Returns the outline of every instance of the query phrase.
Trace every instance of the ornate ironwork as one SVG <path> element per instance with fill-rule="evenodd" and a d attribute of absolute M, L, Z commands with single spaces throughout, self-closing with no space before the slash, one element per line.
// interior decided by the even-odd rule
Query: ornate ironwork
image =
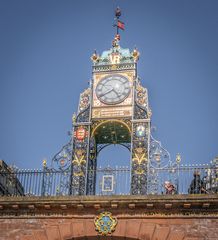
<path fill-rule="evenodd" d="M 86 89 L 82 94 L 81 92 L 80 98 L 78 110 L 78 113 L 76 119 L 76 123 L 82 123 L 89 122 L 90 114 L 90 105 L 91 93 L 91 89 L 90 88 Z"/>
<path fill-rule="evenodd" d="M 167 170 L 171 180 L 178 185 L 176 182 L 178 163 L 172 163 L 169 152 L 161 146 L 161 143 L 153 138 L 150 133 L 151 111 L 148 101 L 148 94 L 147 89 L 142 86 L 136 70 L 137 64 L 140 55 L 136 47 L 132 52 L 127 48 L 120 47 L 120 35 L 117 33 L 112 43 L 112 48 L 105 51 L 100 55 L 95 51 L 91 57 L 93 64 L 93 74 L 90 86 L 81 93 L 78 108 L 78 112 L 73 117 L 73 136 L 71 141 L 61 149 L 52 160 L 52 169 L 64 172 L 61 176 L 58 191 L 66 193 L 68 188 L 70 188 L 69 193 L 75 195 L 95 194 L 96 190 L 97 158 L 100 151 L 111 144 L 118 144 L 123 146 L 130 150 L 131 158 L 131 173 L 129 177 L 131 180 L 131 194 L 138 194 L 143 195 L 158 192 L 157 180 L 160 176 L 157 170 Z M 45 187 L 50 184 L 50 173 L 43 178 Z M 113 174 L 104 176 L 105 182 L 109 183 L 114 178 Z M 105 184 L 103 179 L 102 186 Z"/>
<path fill-rule="evenodd" d="M 171 159 L 170 153 L 163 147 L 160 141 L 157 141 L 150 133 L 150 139 L 149 158 L 148 185 L 148 193 L 152 194 L 156 194 L 161 191 L 160 190 L 164 191 L 163 188 L 169 186 L 174 189 L 173 191 L 174 193 L 178 191 L 178 172 L 179 166 L 181 159 L 180 155 L 177 155 L 177 159 L 173 162 Z M 168 192 L 170 191 L 168 190 L 164 189 Z"/>
<path fill-rule="evenodd" d="M 29 170 L 15 169 L 12 171 L 4 170 L 0 170 L 0 195 L 10 195 L 18 196 L 22 195 L 27 196 L 48 196 L 69 195 L 70 193 L 71 186 L 64 182 L 64 176 L 71 176 L 71 172 L 68 170 L 63 171 L 46 168 L 39 170 Z M 168 168 L 151 168 L 147 179 L 147 194 L 173 194 L 165 188 L 165 183 L 168 182 L 175 188 L 177 194 L 189 194 L 188 189 L 191 189 L 191 184 L 197 172 L 200 177 L 200 183 L 204 190 L 200 194 L 213 194 L 218 192 L 218 183 L 217 179 L 218 173 L 218 169 L 217 164 L 212 163 L 210 164 L 182 165 L 177 165 L 177 168 L 172 167 Z M 112 194 L 119 195 L 126 195 L 131 194 L 129 187 L 130 187 L 130 169 L 126 166 L 121 166 L 113 167 L 107 166 L 106 168 L 98 167 L 95 172 L 97 179 L 97 187 L 95 195 L 108 195 Z M 103 176 L 114 176 L 113 181 L 113 191 L 102 191 L 102 184 Z M 110 187 L 110 179 L 108 178 L 109 181 L 105 188 Z M 64 188 L 61 187 L 62 182 L 64 183 Z"/>
<path fill-rule="evenodd" d="M 148 113 L 150 110 L 148 106 L 147 90 L 141 86 L 139 79 L 136 79 L 135 92 L 135 100 L 133 121 L 132 126 L 133 131 L 132 132 L 132 169 L 131 174 L 132 178 L 131 185 L 131 194 L 135 195 L 138 194 L 142 195 L 147 194 L 147 179 L 149 154 L 150 132 L 150 116 Z"/>
<path fill-rule="evenodd" d="M 61 150 L 56 154 L 55 155 L 52 159 L 52 161 L 51 168 L 54 169 L 65 171 L 65 170 L 70 169 L 72 160 L 72 151 L 73 153 L 72 138 L 67 144 L 63 146 Z"/>
<path fill-rule="evenodd" d="M 111 143 L 105 143 L 103 144 L 98 144 L 97 147 L 97 156 L 105 147 L 106 149 L 106 147 L 111 145 Z M 126 148 L 130 151 L 131 151 L 131 143 L 121 143 L 117 144 L 120 145 Z"/>
<path fill-rule="evenodd" d="M 73 140 L 73 144 L 74 148 L 73 152 L 72 165 L 72 194 L 75 195 L 84 195 L 86 192 L 86 185 L 85 187 L 86 180 L 87 160 L 88 160 L 89 140 L 89 126 L 78 126 L 74 128 L 74 133 L 76 133 Z M 83 132 L 80 136 L 80 131 Z"/>
<path fill-rule="evenodd" d="M 149 128 L 149 124 L 144 122 L 139 122 L 137 123 L 133 123 L 132 144 L 132 170 L 131 174 L 132 178 L 131 185 L 131 194 L 136 195 L 138 194 L 143 195 L 147 193 L 147 176 L 148 154 Z"/>
<path fill-rule="evenodd" d="M 96 145 L 95 138 L 93 137 L 90 138 L 89 149 L 89 156 L 88 163 L 87 180 L 87 188 L 86 193 L 89 195 L 94 195 L 95 193 L 96 176 L 97 158 Z"/>
<path fill-rule="evenodd" d="M 172 161 L 170 155 L 170 154 L 162 145 L 160 141 L 155 140 L 153 136 L 151 134 L 150 136 L 150 154 L 149 152 L 150 158 L 150 167 L 153 168 L 157 169 L 160 168 L 162 169 L 163 168 L 171 167 L 172 165 Z"/>

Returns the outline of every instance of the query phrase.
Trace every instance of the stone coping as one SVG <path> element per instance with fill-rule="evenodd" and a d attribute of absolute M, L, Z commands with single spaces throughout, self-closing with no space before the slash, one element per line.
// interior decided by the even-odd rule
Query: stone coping
<path fill-rule="evenodd" d="M 60 201 L 73 202 L 84 202 L 84 203 L 100 201 L 101 202 L 111 202 L 115 201 L 124 202 L 137 201 L 135 202 L 156 201 L 160 202 L 163 201 L 203 201 L 205 200 L 218 202 L 218 194 L 177 194 L 175 195 L 112 195 L 108 196 L 104 195 L 99 196 L 95 195 L 75 196 L 0 196 L 0 204 L 10 202 L 26 202 L 37 201 L 41 202 L 46 201 L 56 202 Z"/>
<path fill-rule="evenodd" d="M 97 212 L 110 211 L 116 214 L 120 214 L 149 215 L 176 215 L 180 214 L 185 215 L 203 215 L 218 216 L 218 194 L 209 195 L 197 194 L 195 195 L 165 195 L 129 196 L 63 196 L 41 197 L 26 196 L 24 197 L 0 197 L 0 218 L 6 216 L 21 216 L 26 215 L 53 216 L 51 215 L 60 216 L 68 216 L 89 215 L 91 216 Z"/>

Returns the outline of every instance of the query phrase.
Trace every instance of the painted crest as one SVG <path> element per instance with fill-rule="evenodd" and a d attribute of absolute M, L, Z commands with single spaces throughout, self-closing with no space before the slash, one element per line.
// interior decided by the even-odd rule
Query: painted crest
<path fill-rule="evenodd" d="M 86 130 L 82 127 L 80 127 L 76 130 L 75 135 L 76 139 L 80 141 L 84 140 L 86 136 Z"/>
<path fill-rule="evenodd" d="M 111 216 L 113 215 L 109 212 L 102 212 L 95 218 L 94 222 L 96 229 L 101 235 L 105 235 L 105 236 L 112 233 L 114 231 L 117 224 L 117 219 L 114 217 Z"/>

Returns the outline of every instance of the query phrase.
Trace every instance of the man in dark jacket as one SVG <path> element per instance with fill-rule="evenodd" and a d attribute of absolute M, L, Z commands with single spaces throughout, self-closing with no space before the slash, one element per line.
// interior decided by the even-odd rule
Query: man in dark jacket
<path fill-rule="evenodd" d="M 201 180 L 200 173 L 199 171 L 195 171 L 193 175 L 194 177 L 194 178 L 191 183 L 189 188 L 188 191 L 189 194 L 197 194 L 206 193 L 206 190 L 204 182 Z"/>

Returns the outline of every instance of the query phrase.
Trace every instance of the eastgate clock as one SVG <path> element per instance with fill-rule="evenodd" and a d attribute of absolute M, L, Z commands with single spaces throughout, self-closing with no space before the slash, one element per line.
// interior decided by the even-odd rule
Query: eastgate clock
<path fill-rule="evenodd" d="M 116 104 L 121 102 L 124 101 L 125 97 L 126 99 L 130 93 L 130 84 L 129 80 L 125 77 L 121 75 L 111 75 L 102 79 L 98 84 L 96 88 L 96 95 L 100 101 L 106 104 Z"/>

